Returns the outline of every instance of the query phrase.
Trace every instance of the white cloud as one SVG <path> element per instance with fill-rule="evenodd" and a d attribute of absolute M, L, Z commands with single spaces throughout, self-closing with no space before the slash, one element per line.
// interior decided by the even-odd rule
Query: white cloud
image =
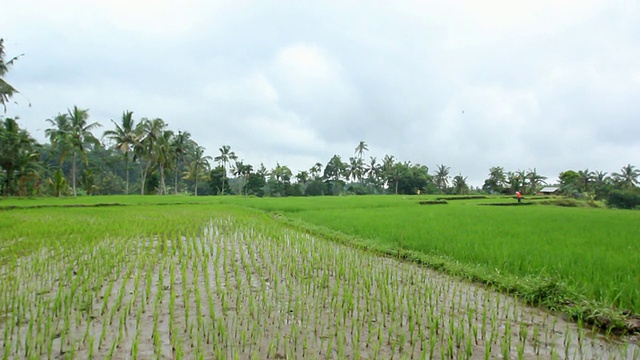
<path fill-rule="evenodd" d="M 7 55 L 25 53 L 9 73 L 9 79 L 34 106 L 18 98 L 20 105 L 10 106 L 8 115 L 20 115 L 22 123 L 32 132 L 46 127 L 45 119 L 74 105 L 90 109 L 91 118 L 108 126 L 110 118 L 117 119 L 125 108 L 134 111 L 137 117 L 162 117 L 175 129 L 187 130 L 213 155 L 220 146 L 227 143 L 246 161 L 284 164 L 307 169 L 316 161 L 325 162 L 335 153 L 348 159 L 360 139 L 368 142 L 373 157 L 388 154 L 433 168 L 442 162 L 480 186 L 490 166 L 503 166 L 508 170 L 535 168 L 553 178 L 564 167 L 583 167 L 612 172 L 638 158 L 640 75 L 636 59 L 640 58 L 640 7 L 636 2 L 587 0 L 522 2 L 455 0 L 451 2 L 413 1 L 360 3 L 347 1 L 266 3 L 254 1 L 159 0 L 155 1 L 8 0 L 0 13 L 0 35 L 6 39 Z"/>

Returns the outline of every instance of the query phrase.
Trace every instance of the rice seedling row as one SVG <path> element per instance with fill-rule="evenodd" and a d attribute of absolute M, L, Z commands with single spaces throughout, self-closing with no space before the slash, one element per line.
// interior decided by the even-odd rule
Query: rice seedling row
<path fill-rule="evenodd" d="M 640 358 L 640 352 L 634 344 L 603 340 L 586 329 L 524 305 L 516 299 L 436 273 L 422 267 L 350 248 L 284 227 L 259 214 L 215 211 L 208 222 L 190 218 L 179 230 L 170 227 L 143 236 L 115 237 L 105 236 L 102 240 L 82 242 L 72 238 L 60 240 L 51 247 L 44 247 L 3 268 L 0 277 L 0 346 L 2 359 L 86 358 L 129 359 L 165 358 L 188 359 L 336 358 L 403 359 L 576 358 Z"/>

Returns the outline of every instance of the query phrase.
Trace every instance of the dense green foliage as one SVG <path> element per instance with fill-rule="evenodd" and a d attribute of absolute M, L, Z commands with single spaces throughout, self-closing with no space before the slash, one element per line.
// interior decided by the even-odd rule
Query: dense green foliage
<path fill-rule="evenodd" d="M 634 209 L 640 207 L 640 192 L 637 190 L 614 190 L 609 193 L 608 202 L 607 202 L 609 206 L 614 207 L 625 209 Z"/>

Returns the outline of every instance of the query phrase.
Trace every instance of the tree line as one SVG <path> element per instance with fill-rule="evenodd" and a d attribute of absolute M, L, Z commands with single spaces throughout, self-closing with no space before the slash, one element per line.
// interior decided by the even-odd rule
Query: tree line
<path fill-rule="evenodd" d="M 463 195 L 472 193 L 511 194 L 520 191 L 525 194 L 533 194 L 546 184 L 547 178 L 534 169 L 509 171 L 499 166 L 490 168 L 488 176 L 481 188 L 474 188 L 468 185 L 467 178 L 460 173 L 452 176 L 450 167 L 440 163 L 432 173 L 427 166 L 398 160 L 392 155 L 386 155 L 379 161 L 376 157 L 366 156 L 369 149 L 366 142 L 360 141 L 350 156 L 333 155 L 325 164 L 318 162 L 306 170 L 294 172 L 286 165 L 278 163 L 268 170 L 263 163 L 256 167 L 241 160 L 229 145 L 223 145 L 215 157 L 206 155 L 206 149 L 194 140 L 189 132 L 172 130 L 162 118 L 142 118 L 136 120 L 132 111 L 124 111 L 118 120 L 111 120 L 112 128 L 99 133 L 102 123 L 89 121 L 89 110 L 75 106 L 46 120 L 49 127 L 44 131 L 49 143 L 39 144 L 19 123 L 19 119 L 0 115 L 0 193 L 4 196 L 54 196 L 106 194 L 171 194 L 188 193 L 198 195 L 311 196 L 351 194 L 453 194 Z M 584 170 L 568 170 L 559 174 L 557 183 L 562 193 L 578 197 L 585 196 L 594 199 L 608 199 L 611 194 L 624 197 L 637 194 L 640 171 L 629 164 L 618 173 Z M 0 103 L 6 111 L 6 104 L 18 91 L 4 80 L 4 76 L 17 57 L 5 62 L 3 43 L 0 38 Z"/>

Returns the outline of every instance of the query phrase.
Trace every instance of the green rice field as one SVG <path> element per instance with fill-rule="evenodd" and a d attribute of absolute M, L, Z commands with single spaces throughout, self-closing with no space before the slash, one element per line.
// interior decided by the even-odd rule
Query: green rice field
<path fill-rule="evenodd" d="M 1 358 L 220 359 L 307 358 L 330 359 L 448 358 L 452 359 L 533 358 L 640 358 L 633 322 L 640 313 L 640 250 L 638 246 L 640 211 L 544 206 L 481 206 L 486 203 L 514 201 L 506 198 L 449 200 L 447 204 L 418 205 L 428 197 L 385 196 L 296 198 L 108 196 L 102 197 L 0 200 L 0 350 Z M 572 317 L 568 322 L 551 309 Z M 623 337 L 607 336 L 626 332 Z"/>

